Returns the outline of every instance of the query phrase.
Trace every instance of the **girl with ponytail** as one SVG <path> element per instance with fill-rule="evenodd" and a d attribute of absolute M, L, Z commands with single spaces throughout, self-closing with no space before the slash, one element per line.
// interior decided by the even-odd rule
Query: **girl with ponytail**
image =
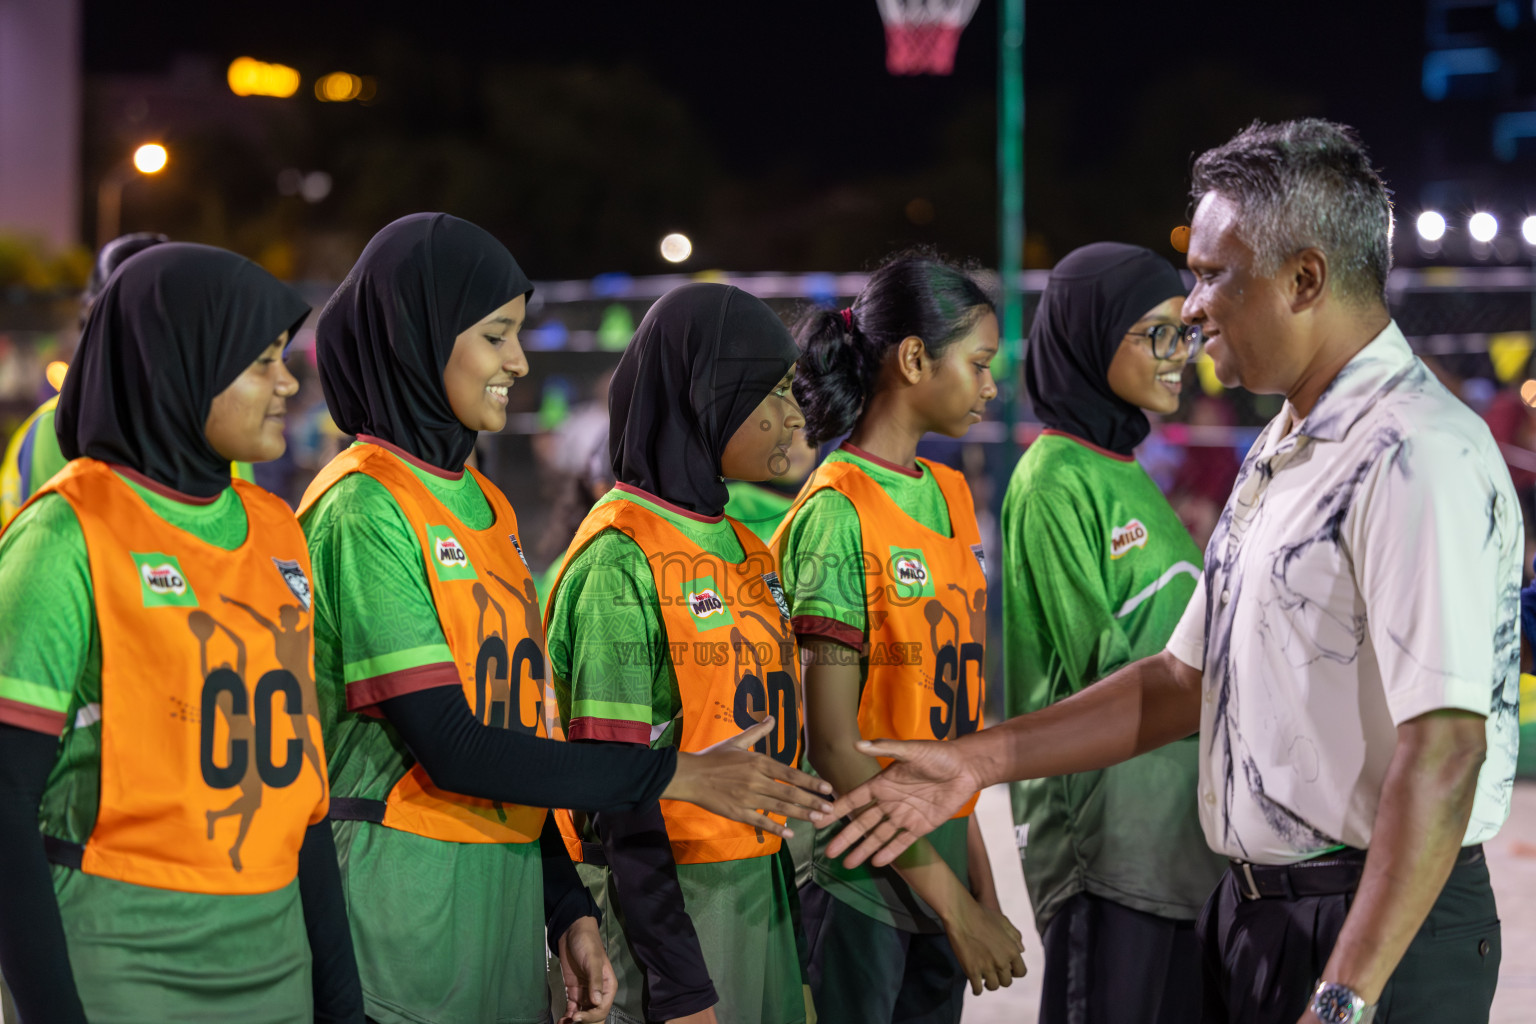
<path fill-rule="evenodd" d="M 811 478 L 773 540 L 796 635 L 803 649 L 807 754 L 814 769 L 843 793 L 880 771 L 881 763 L 857 750 L 858 740 L 885 737 L 946 740 L 970 733 L 982 724 L 986 582 L 972 498 L 961 473 L 916 457 L 917 442 L 929 431 L 961 438 L 997 392 L 989 368 L 999 342 L 993 304 L 964 271 L 930 257 L 901 255 L 884 264 L 848 309 L 813 314 L 799 326 L 801 357 L 794 389 L 813 445 L 848 435 Z M 967 977 L 975 992 L 1007 985 L 1023 973 L 1021 936 L 1000 912 L 980 831 L 971 815 L 973 803 L 888 868 L 847 869 L 822 855 L 838 825 L 819 832 L 809 880 L 801 889 L 814 1000 L 821 1019 L 860 1024 L 959 1022 Z"/>

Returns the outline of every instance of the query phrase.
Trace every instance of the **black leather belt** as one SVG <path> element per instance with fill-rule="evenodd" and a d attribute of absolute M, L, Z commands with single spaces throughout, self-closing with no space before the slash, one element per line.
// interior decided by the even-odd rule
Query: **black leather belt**
<path fill-rule="evenodd" d="M 1277 898 L 1284 899 L 1352 893 L 1358 885 L 1365 865 L 1366 851 L 1352 848 L 1346 848 L 1289 865 L 1261 865 L 1237 859 L 1231 859 L 1231 870 L 1236 877 L 1240 894 L 1246 900 Z M 1481 844 L 1462 848 L 1455 862 L 1457 867 L 1480 862 L 1484 857 Z"/>

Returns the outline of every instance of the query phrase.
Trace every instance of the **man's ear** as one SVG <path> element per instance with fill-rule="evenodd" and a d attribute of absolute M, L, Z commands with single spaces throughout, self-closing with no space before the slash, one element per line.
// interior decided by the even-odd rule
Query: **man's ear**
<path fill-rule="evenodd" d="M 1289 282 L 1292 289 L 1291 305 L 1293 312 L 1301 312 L 1315 306 L 1325 295 L 1330 284 L 1330 268 L 1325 254 L 1318 248 L 1310 247 L 1304 249 L 1289 261 Z"/>
<path fill-rule="evenodd" d="M 901 341 L 896 351 L 896 372 L 910 384 L 920 383 L 930 361 L 924 342 L 918 337 L 909 335 Z"/>

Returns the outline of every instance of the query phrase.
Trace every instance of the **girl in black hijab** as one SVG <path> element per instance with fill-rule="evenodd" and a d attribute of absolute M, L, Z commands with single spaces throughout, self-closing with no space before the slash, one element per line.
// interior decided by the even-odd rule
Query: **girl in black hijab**
<path fill-rule="evenodd" d="M 784 473 L 794 432 L 803 422 L 790 390 L 798 351 L 785 326 L 763 302 L 733 287 L 692 283 L 668 292 L 649 309 L 615 372 L 610 388 L 610 455 L 617 486 L 598 502 L 576 535 L 552 595 L 547 623 L 556 692 L 568 737 L 576 743 L 697 751 L 761 719 L 773 729 L 756 747 L 786 766 L 797 763 L 799 724 L 796 656 L 771 555 L 753 533 L 722 514 L 728 497 L 724 477 L 759 481 Z M 596 892 L 622 909 L 604 925 L 620 982 L 619 1008 L 630 1020 L 794 1024 L 805 1015 L 792 905 L 793 869 L 780 855 L 779 838 L 694 808 L 649 803 L 580 822 L 585 876 Z"/>
<path fill-rule="evenodd" d="M 1129 662 L 1162 650 L 1194 589 L 1201 556 L 1161 492 L 1131 454 L 1151 429 L 1145 412 L 1171 413 L 1178 408 L 1183 370 L 1199 349 L 1199 333 L 1180 322 L 1184 285 L 1170 263 L 1143 247 L 1099 242 L 1069 253 L 1052 272 L 1030 332 L 1024 376 L 1035 411 L 1048 428 L 1019 461 L 1003 502 L 1006 710 L 1010 716 L 1035 710 L 1073 694 Z M 1127 1023 L 1198 1019 L 1200 984 L 1193 921 L 1222 868 L 1203 840 L 1196 808 L 1196 741 L 1194 737 L 1105 771 L 1013 784 L 1015 818 L 1028 827 L 1029 849 L 1023 865 L 1046 958 L 1040 1020 L 1049 1024 L 1084 1018 Z"/>
<path fill-rule="evenodd" d="M 299 295 L 241 256 L 204 246 L 166 243 L 128 259 L 112 276 L 91 312 L 58 407 L 56 429 L 69 462 L 17 516 L 0 543 L 0 877 L 0 961 L 23 1019 L 34 1021 L 362 1021 L 362 1007 L 326 812 L 327 786 L 307 640 L 311 589 L 303 535 L 286 504 L 229 474 L 231 460 L 265 461 L 282 455 L 284 406 L 298 385 L 282 364 L 283 347 L 309 311 Z"/>
<path fill-rule="evenodd" d="M 666 798 L 697 801 L 732 816 L 770 824 L 755 808 L 824 807 L 822 800 L 774 780 L 817 782 L 735 746 L 690 758 L 667 751 L 581 748 L 544 739 L 544 642 L 537 601 L 512 508 L 500 490 L 465 464 L 479 431 L 504 428 L 509 390 L 528 370 L 518 338 L 531 285 L 507 249 L 481 228 L 445 214 L 418 214 L 393 222 L 376 235 L 319 317 L 317 351 L 322 385 L 338 427 L 358 437 L 312 484 L 300 510 L 317 572 L 317 677 L 328 749 L 333 751 L 334 818 L 368 1015 L 379 1022 L 541 1020 L 547 1006 L 543 951 L 546 933 L 564 968 L 569 1020 L 605 1019 L 615 988 L 591 902 L 545 807 L 617 812 Z"/>

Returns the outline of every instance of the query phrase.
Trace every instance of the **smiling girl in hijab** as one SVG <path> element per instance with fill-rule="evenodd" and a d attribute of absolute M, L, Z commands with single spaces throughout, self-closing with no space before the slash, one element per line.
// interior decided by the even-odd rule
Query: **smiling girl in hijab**
<path fill-rule="evenodd" d="M 69 465 L 40 490 L 0 537 L 0 956 L 22 1019 L 37 1022 L 362 1021 L 362 1009 L 326 814 L 327 787 L 309 644 L 311 593 L 304 537 L 286 504 L 229 474 L 231 460 L 266 461 L 284 453 L 284 403 L 298 388 L 281 361 L 284 345 L 309 311 L 299 295 L 244 258 L 204 246 L 166 243 L 131 258 L 113 275 L 92 311 L 57 409 L 57 435 Z"/>
<path fill-rule="evenodd" d="M 531 285 L 506 248 L 479 227 L 444 214 L 417 214 L 394 222 L 376 235 L 319 317 L 316 349 L 322 384 L 336 425 L 359 439 L 318 475 L 300 508 L 317 575 L 317 678 L 335 793 L 332 811 L 368 1015 L 378 1022 L 543 1022 L 546 1014 L 544 935 L 563 963 L 570 1019 L 603 1020 L 615 989 L 592 906 L 545 807 L 625 809 L 667 798 L 696 801 L 756 821 L 758 807 L 826 806 L 818 797 L 776 783 L 797 773 L 734 747 L 684 759 L 669 751 L 583 749 L 544 738 L 544 646 L 537 602 L 512 507 L 498 488 L 465 464 L 479 431 L 504 428 L 509 389 L 528 369 L 518 338 Z"/>
<path fill-rule="evenodd" d="M 797 763 L 800 737 L 796 654 L 772 557 L 753 533 L 722 513 L 729 496 L 724 478 L 765 480 L 787 471 L 794 432 L 803 422 L 790 392 L 797 352 L 788 331 L 767 305 L 736 287 L 692 283 L 670 291 L 649 309 L 615 371 L 610 390 L 610 456 L 617 485 L 595 505 L 575 537 L 551 599 L 547 628 L 561 718 L 572 742 L 694 751 L 770 717 L 775 727 L 757 748 L 786 766 Z M 651 802 L 580 823 L 585 875 L 613 912 L 603 923 L 620 985 L 614 1019 L 629 1022 L 682 1020 L 728 1024 L 799 1024 L 806 1014 L 794 921 L 793 874 L 776 835 L 692 807 Z"/>
<path fill-rule="evenodd" d="M 1171 264 L 1147 249 L 1116 243 L 1097 243 L 1075 250 L 1054 267 L 1027 340 L 1025 382 L 1036 413 L 1048 427 L 1015 468 L 1002 508 L 1006 709 L 1011 717 L 1058 702 L 1130 662 L 1162 650 L 1194 589 L 1202 558 L 1172 508 L 1131 452 L 1151 430 L 1144 410 L 1167 414 L 1178 409 L 1183 369 L 1199 350 L 1199 336 L 1180 322 L 1184 285 Z M 1046 956 L 1040 1020 L 1046 1024 L 1085 1019 L 1128 1023 L 1199 1019 L 1201 984 L 1193 922 L 1223 867 L 1203 839 L 1196 806 L 1196 737 L 1190 738 L 1104 771 L 1013 784 L 1014 819 L 1029 830 L 1024 870 Z"/>

